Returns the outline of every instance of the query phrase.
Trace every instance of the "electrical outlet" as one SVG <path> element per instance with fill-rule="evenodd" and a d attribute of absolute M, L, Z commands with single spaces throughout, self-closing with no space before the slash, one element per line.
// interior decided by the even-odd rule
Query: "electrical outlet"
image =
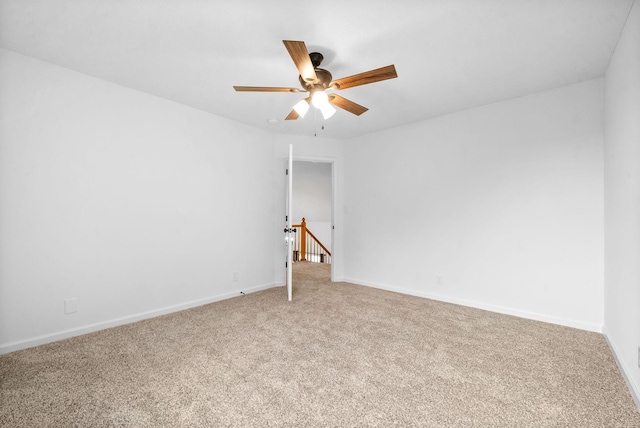
<path fill-rule="evenodd" d="M 237 282 L 239 277 L 239 272 L 235 271 L 233 273 L 233 282 Z"/>
<path fill-rule="evenodd" d="M 79 299 L 75 298 L 64 299 L 64 312 L 65 314 L 69 314 L 76 313 L 78 310 L 78 300 Z"/>
<path fill-rule="evenodd" d="M 437 286 L 443 286 L 443 277 L 440 275 L 436 275 L 435 280 Z"/>

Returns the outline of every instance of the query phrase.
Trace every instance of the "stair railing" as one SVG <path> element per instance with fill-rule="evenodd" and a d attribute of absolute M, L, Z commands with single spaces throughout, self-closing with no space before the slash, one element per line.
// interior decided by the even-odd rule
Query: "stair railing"
<path fill-rule="evenodd" d="M 305 218 L 302 218 L 301 223 L 292 225 L 292 226 L 301 232 L 295 234 L 295 240 L 293 248 L 293 261 L 306 261 L 331 264 L 331 253 L 307 227 Z"/>

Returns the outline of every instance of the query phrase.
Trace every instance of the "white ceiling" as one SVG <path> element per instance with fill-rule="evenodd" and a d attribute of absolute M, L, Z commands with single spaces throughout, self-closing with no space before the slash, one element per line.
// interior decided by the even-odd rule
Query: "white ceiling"
<path fill-rule="evenodd" d="M 606 68 L 634 0 L 412 0 L 326 1 L 308 2 L 294 0 L 0 0 L 0 46 L 23 54 L 273 132 L 318 136 L 343 139 L 602 76 Z M 305 96 L 300 93 L 237 93 L 232 85 L 299 87 L 297 71 L 283 44 L 283 39 L 306 41 L 309 52 L 319 51 L 326 57 L 321 67 L 329 69 L 335 79 L 395 63 L 399 78 L 339 91 L 342 96 L 371 109 L 359 117 L 342 110 L 325 122 L 311 110 L 303 120 L 283 121 L 294 103 Z M 273 126 L 266 122 L 272 117 L 279 121 Z"/>

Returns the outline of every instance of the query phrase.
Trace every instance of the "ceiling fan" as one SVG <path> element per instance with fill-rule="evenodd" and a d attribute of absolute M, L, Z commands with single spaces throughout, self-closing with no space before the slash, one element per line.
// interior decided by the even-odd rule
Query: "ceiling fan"
<path fill-rule="evenodd" d="M 310 104 L 321 111 L 326 120 L 337 111 L 332 106 L 338 107 L 358 116 L 369 109 L 334 93 L 327 94 L 325 90 L 340 90 L 372 83 L 397 77 L 395 66 L 391 65 L 342 78 L 333 80 L 331 73 L 327 70 L 319 67 L 323 59 L 323 54 L 316 52 L 309 53 L 303 41 L 282 40 L 299 72 L 299 79 L 302 89 L 287 87 L 234 86 L 235 90 L 241 92 L 309 92 L 310 96 L 298 102 L 284 120 L 295 120 L 305 115 L 309 108 Z"/>

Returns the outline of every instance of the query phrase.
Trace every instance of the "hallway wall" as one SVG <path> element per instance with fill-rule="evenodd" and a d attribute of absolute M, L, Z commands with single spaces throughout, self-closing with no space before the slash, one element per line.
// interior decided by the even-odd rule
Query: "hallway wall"
<path fill-rule="evenodd" d="M 331 164 L 324 162 L 294 161 L 293 190 L 293 219 L 296 224 L 304 217 L 308 228 L 327 248 L 331 249 L 332 240 L 331 236 L 332 202 L 332 177 Z"/>

